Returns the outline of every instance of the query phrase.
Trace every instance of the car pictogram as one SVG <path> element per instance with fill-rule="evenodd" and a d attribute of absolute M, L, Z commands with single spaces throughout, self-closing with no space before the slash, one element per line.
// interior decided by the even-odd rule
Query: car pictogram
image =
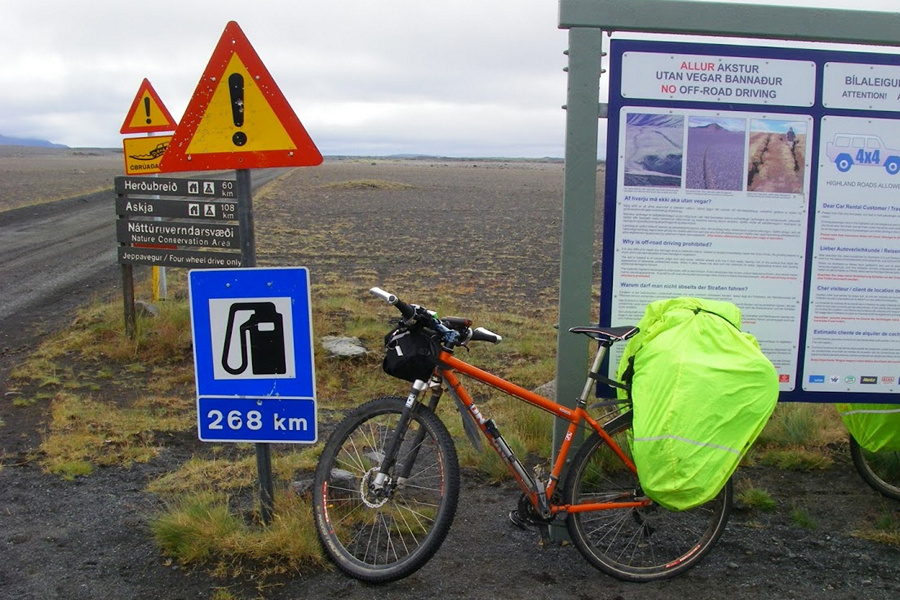
<path fill-rule="evenodd" d="M 834 139 L 826 144 L 826 155 L 835 165 L 840 172 L 848 172 L 853 165 L 870 166 L 882 166 L 890 175 L 896 175 L 900 170 L 900 151 L 887 148 L 878 136 L 858 134 L 835 134 Z"/>

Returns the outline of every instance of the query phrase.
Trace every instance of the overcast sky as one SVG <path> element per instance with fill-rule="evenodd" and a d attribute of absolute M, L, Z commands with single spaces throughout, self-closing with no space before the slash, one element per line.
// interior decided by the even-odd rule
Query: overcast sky
<path fill-rule="evenodd" d="M 567 32 L 558 29 L 558 0 L 241 0 L 155 0 L 144 2 L 117 0 L 0 0 L 0 135 L 38 138 L 75 147 L 121 147 L 120 128 L 142 81 L 146 77 L 176 120 L 181 117 L 227 21 L 236 20 L 323 154 L 381 155 L 416 153 L 450 156 L 563 156 L 564 117 Z M 814 4 L 818 6 L 898 11 L 897 0 L 768 0 L 772 4 Z"/>

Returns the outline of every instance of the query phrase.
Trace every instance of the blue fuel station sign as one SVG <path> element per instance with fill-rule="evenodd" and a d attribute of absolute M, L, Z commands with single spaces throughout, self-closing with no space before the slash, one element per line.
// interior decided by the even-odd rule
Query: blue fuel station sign
<path fill-rule="evenodd" d="M 313 443 L 317 441 L 317 431 L 311 310 L 308 270 L 302 267 L 289 268 L 215 269 L 193 270 L 189 276 L 197 399 L 199 439 L 212 442 L 297 443 Z"/>

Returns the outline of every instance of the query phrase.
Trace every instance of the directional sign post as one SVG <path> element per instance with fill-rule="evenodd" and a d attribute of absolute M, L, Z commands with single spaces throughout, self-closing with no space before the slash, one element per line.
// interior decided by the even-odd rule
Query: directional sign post
<path fill-rule="evenodd" d="M 229 224 L 197 224 L 187 221 L 140 221 L 120 219 L 117 223 L 118 242 L 129 244 L 143 244 L 205 247 L 219 249 L 239 249 L 238 226 Z"/>
<path fill-rule="evenodd" d="M 120 130 L 122 134 L 144 133 L 148 137 L 140 138 L 127 138 L 123 140 L 123 153 L 126 175 L 148 175 L 160 172 L 160 161 L 170 142 L 171 135 L 153 136 L 154 132 L 173 132 L 176 127 L 176 122 L 146 77 L 139 88 Z M 166 294 L 165 267 L 154 265 L 152 269 L 153 299 L 165 298 Z M 131 264 L 122 263 L 123 285 L 128 285 L 133 279 Z M 128 336 L 134 336 L 132 330 Z"/>
<path fill-rule="evenodd" d="M 235 252 L 242 250 L 241 223 L 234 224 L 240 214 L 236 180 L 181 179 L 165 178 L 117 177 L 115 181 L 118 241 L 123 245 L 119 247 L 119 264 L 139 264 L 199 268 L 216 268 L 241 266 L 240 255 Z M 181 197 L 177 201 L 167 197 Z"/>
<path fill-rule="evenodd" d="M 161 196 L 227 198 L 236 198 L 236 180 L 222 180 L 189 178 L 183 179 L 167 178 L 116 177 L 115 182 L 115 193 L 133 196 Z"/>
<path fill-rule="evenodd" d="M 236 180 L 220 180 L 191 178 L 183 179 L 154 177 L 119 177 L 115 178 L 118 249 L 118 259 L 122 272 L 126 335 L 132 339 L 136 332 L 132 264 L 149 265 L 161 271 L 165 267 L 207 268 L 242 267 L 241 255 L 240 224 L 234 223 L 239 217 Z"/>
<path fill-rule="evenodd" d="M 212 200 L 196 201 L 152 199 L 137 200 L 131 197 L 118 197 L 116 203 L 117 214 L 128 216 L 141 216 L 208 219 L 231 220 L 237 220 L 237 204 L 233 201 L 216 201 Z"/>

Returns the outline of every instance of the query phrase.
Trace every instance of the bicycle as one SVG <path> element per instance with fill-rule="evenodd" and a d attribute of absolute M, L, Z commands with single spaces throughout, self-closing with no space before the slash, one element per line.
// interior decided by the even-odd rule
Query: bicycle
<path fill-rule="evenodd" d="M 586 335 L 599 344 L 577 406 L 569 408 L 460 360 L 453 351 L 472 342 L 500 343 L 501 336 L 460 317 L 439 318 L 423 307 L 408 303 L 376 287 L 369 291 L 400 310 L 399 328 L 410 335 L 423 337 L 431 346 L 429 361 L 421 376 L 413 379 L 408 397 L 387 396 L 367 402 L 348 414 L 337 426 L 325 445 L 316 471 L 313 498 L 315 524 L 324 549 L 339 568 L 352 577 L 369 582 L 388 582 L 408 576 L 426 563 L 438 549 L 449 531 L 457 507 L 460 473 L 453 438 L 435 412 L 444 391 L 462 404 L 464 424 L 475 425 L 502 459 L 523 492 L 518 505 L 518 517 L 544 530 L 557 518 L 564 518 L 568 533 L 576 548 L 594 567 L 621 580 L 644 582 L 675 576 L 698 564 L 722 535 L 732 508 L 733 488 L 730 479 L 714 499 L 698 507 L 677 513 L 665 509 L 643 494 L 629 450 L 632 414 L 627 401 L 616 399 L 601 403 L 610 408 L 602 423 L 588 414 L 588 398 L 598 381 L 627 390 L 628 386 L 599 374 L 610 346 L 637 334 L 637 327 L 573 327 L 569 332 Z M 460 381 L 459 374 L 488 385 L 568 422 L 567 432 L 548 476 L 536 471 L 533 477 L 509 447 L 493 420 L 484 416 Z M 589 434 L 576 450 L 576 439 L 584 430 Z M 426 390 L 431 392 L 427 404 L 421 394 Z M 568 462 L 567 474 L 560 487 L 560 479 Z"/>
<path fill-rule="evenodd" d="M 862 447 L 851 433 L 849 437 L 851 458 L 857 471 L 865 482 L 876 491 L 889 498 L 900 501 L 900 452 L 893 450 L 882 450 L 878 452 L 871 452 Z"/>

